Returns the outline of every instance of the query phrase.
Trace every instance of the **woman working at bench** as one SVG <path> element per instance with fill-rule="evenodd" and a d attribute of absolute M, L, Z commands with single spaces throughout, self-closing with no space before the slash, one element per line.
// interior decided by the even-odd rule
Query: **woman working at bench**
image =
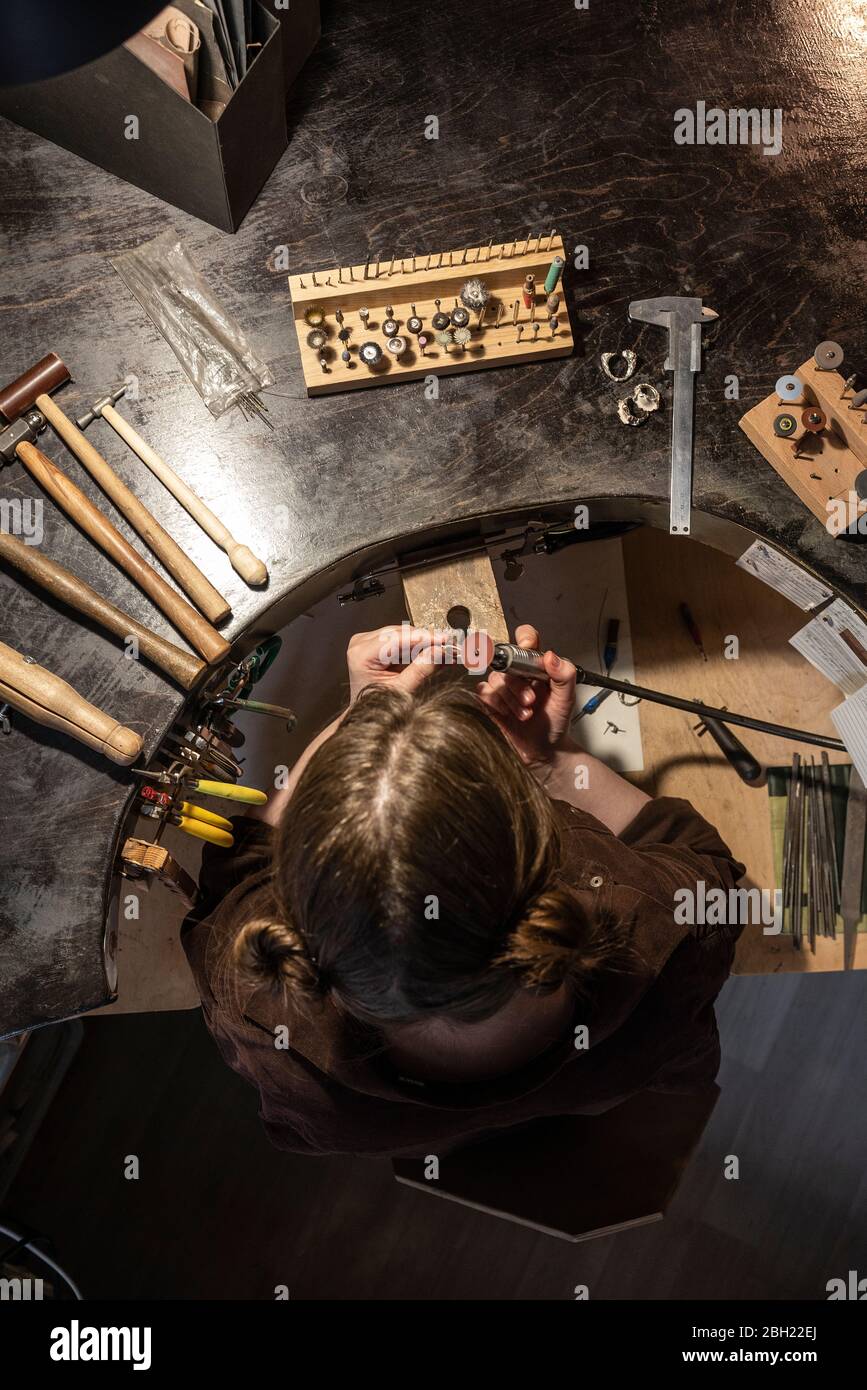
<path fill-rule="evenodd" d="M 356 635 L 349 646 L 350 708 L 311 743 L 260 819 L 238 818 L 235 851 L 205 850 L 197 907 L 184 926 L 184 944 L 202 996 L 205 1019 L 227 1063 L 259 1089 L 261 1118 L 275 1145 L 304 1153 L 436 1154 L 480 1136 L 542 1116 L 601 1112 L 640 1090 L 690 1091 L 709 1086 L 719 1067 L 719 1048 L 713 1003 L 731 967 L 738 928 L 694 929 L 675 922 L 675 892 L 699 884 L 730 889 L 744 871 L 713 828 L 682 799 L 652 799 L 573 743 L 568 733 L 575 704 L 575 667 L 546 652 L 547 686 L 494 673 L 482 683 L 443 677 L 438 636 L 418 632 L 424 650 L 404 668 L 382 664 L 393 630 Z M 538 647 L 538 633 L 525 625 L 516 635 L 522 646 Z"/>

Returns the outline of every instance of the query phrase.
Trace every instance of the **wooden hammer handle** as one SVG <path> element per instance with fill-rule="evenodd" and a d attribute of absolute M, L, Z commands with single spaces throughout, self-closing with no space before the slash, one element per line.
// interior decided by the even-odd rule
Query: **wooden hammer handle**
<path fill-rule="evenodd" d="M 42 724 L 62 731 L 121 765 L 131 765 L 142 753 L 142 738 L 91 704 L 61 678 L 37 664 L 28 662 L 14 649 L 0 642 L 0 699 Z"/>
<path fill-rule="evenodd" d="M 109 520 L 59 468 L 32 444 L 23 441 L 15 451 L 31 474 L 82 530 L 122 568 L 155 603 L 172 623 L 211 665 L 225 658 L 230 649 L 229 643 L 164 580 L 129 544 Z"/>
<path fill-rule="evenodd" d="M 37 398 L 36 406 L 118 509 L 134 528 L 176 581 L 212 623 L 220 621 L 231 612 L 230 606 L 136 496 L 123 482 L 85 436 L 46 393 Z"/>
<path fill-rule="evenodd" d="M 175 497 L 213 541 L 226 552 L 234 569 L 251 586 L 263 585 L 267 580 L 268 574 L 266 566 L 247 546 L 237 541 L 228 529 L 201 499 L 146 442 L 128 421 L 109 405 L 102 408 L 101 415 L 154 474 Z"/>
<path fill-rule="evenodd" d="M 137 640 L 139 652 L 162 669 L 186 689 L 190 689 L 206 669 L 205 663 L 186 651 L 154 633 L 110 602 L 76 575 L 15 536 L 0 531 L 0 557 L 23 573 L 68 606 L 79 611 L 122 639 L 132 636 Z"/>

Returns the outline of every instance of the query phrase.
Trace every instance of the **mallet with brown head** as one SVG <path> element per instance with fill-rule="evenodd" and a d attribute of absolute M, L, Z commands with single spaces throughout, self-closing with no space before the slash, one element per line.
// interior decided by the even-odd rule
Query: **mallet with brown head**
<path fill-rule="evenodd" d="M 132 547 L 109 520 L 62 471 L 35 446 L 35 438 L 46 422 L 38 410 L 29 410 L 0 434 L 0 458 L 12 462 L 17 456 L 41 486 L 88 536 L 122 569 L 134 580 L 209 664 L 220 662 L 230 651 L 230 645 L 214 627 L 182 598 Z"/>
<path fill-rule="evenodd" d="M 230 614 L 230 606 L 136 496 L 123 482 L 85 436 L 54 402 L 49 394 L 70 380 L 72 375 L 59 356 L 51 352 L 0 392 L 0 413 L 11 423 L 35 407 L 46 419 L 177 582 L 212 623 L 219 622 Z"/>

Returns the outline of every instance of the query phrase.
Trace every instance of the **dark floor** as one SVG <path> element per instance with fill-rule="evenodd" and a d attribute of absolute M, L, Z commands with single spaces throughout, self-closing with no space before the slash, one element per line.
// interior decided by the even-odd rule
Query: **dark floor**
<path fill-rule="evenodd" d="M 396 1185 L 388 1161 L 287 1156 L 271 1148 L 258 1125 L 255 1094 L 222 1064 L 197 1013 L 105 1018 L 88 1021 L 84 1044 L 4 1206 L 4 1215 L 46 1232 L 87 1297 L 271 1299 L 276 1285 L 287 1284 L 292 1297 L 314 1299 L 571 1299 L 576 1283 L 588 1284 L 591 1299 L 770 1298 L 824 1299 L 827 1279 L 867 1268 L 867 975 L 736 979 L 727 983 L 719 1007 L 724 1055 L 720 1102 L 665 1222 L 576 1246 Z M 139 1181 L 123 1178 L 125 1158 L 140 1158 Z M 722 1175 L 728 1154 L 741 1160 L 737 1182 Z"/>

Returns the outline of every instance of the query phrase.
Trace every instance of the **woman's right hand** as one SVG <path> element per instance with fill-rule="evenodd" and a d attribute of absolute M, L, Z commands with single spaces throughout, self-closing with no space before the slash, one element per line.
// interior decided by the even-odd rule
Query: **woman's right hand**
<path fill-rule="evenodd" d="M 575 708 L 577 673 L 575 666 L 549 650 L 543 655 L 550 682 L 537 682 L 495 671 L 477 687 L 478 696 L 488 711 L 505 733 L 523 760 L 528 764 L 549 762 L 559 748 L 570 745 L 569 731 Z M 515 643 L 524 649 L 539 649 L 540 641 L 537 629 L 525 624 L 516 628 Z"/>

